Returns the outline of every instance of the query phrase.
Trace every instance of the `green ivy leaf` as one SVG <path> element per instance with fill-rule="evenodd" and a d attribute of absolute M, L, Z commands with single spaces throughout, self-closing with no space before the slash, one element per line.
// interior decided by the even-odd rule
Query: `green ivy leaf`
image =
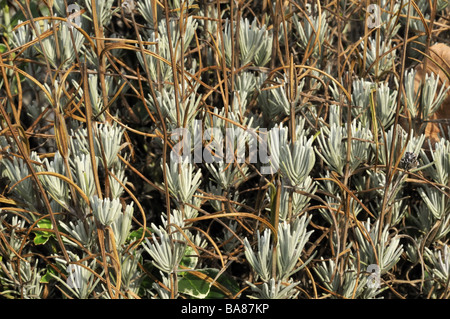
<path fill-rule="evenodd" d="M 179 292 L 188 295 L 197 299 L 206 299 L 210 291 L 211 283 L 203 279 L 196 276 L 191 272 L 185 272 L 183 277 L 178 281 L 178 288 Z M 200 273 L 204 273 L 207 269 L 197 271 Z"/>
<path fill-rule="evenodd" d="M 46 243 L 49 240 L 50 236 L 44 232 L 35 232 L 35 236 L 36 235 L 34 239 L 34 243 L 37 245 L 42 245 Z"/>
<path fill-rule="evenodd" d="M 141 238 L 143 234 L 143 229 L 142 227 L 138 229 L 131 232 L 128 237 L 128 240 L 132 241 Z M 146 236 L 144 237 L 151 237 L 151 233 L 150 229 L 147 228 L 146 232 Z"/>
<path fill-rule="evenodd" d="M 55 278 L 52 276 L 57 276 L 57 272 L 52 268 L 54 267 L 47 266 L 47 269 L 44 275 L 41 277 L 40 282 L 41 283 L 49 283 L 50 281 L 51 280 Z"/>
<path fill-rule="evenodd" d="M 227 289 L 233 296 L 237 294 L 240 290 L 239 286 L 236 280 L 235 280 L 230 276 L 226 274 L 222 274 L 218 279 L 217 281 L 222 287 Z M 213 285 L 210 290 L 210 292 L 207 298 L 210 299 L 217 299 L 230 298 L 223 291 L 216 286 Z M 213 269 L 216 273 L 214 274 L 217 275 L 218 271 L 219 270 Z"/>
<path fill-rule="evenodd" d="M 52 229 L 52 225 L 53 226 L 50 220 L 48 219 L 41 219 L 37 224 L 37 225 L 39 228 L 43 228 Z"/>
<path fill-rule="evenodd" d="M 219 272 L 219 269 L 207 268 L 206 269 L 202 269 L 195 272 L 185 272 L 183 277 L 178 282 L 178 286 L 179 292 L 190 296 L 197 299 L 218 299 L 229 298 L 230 295 L 236 295 L 239 291 L 239 286 L 235 280 L 223 273 L 216 281 L 218 285 L 213 285 L 212 282 Z M 216 287 L 220 284 L 220 288 Z"/>
<path fill-rule="evenodd" d="M 195 267 L 197 264 L 198 259 L 196 251 L 190 246 L 187 246 L 183 257 L 181 260 L 180 265 L 187 268 L 188 269 L 195 269 Z"/>
<path fill-rule="evenodd" d="M 44 231 L 34 231 L 35 235 L 34 242 L 37 245 L 42 245 L 46 243 L 54 235 L 52 232 Z M 50 220 L 48 219 L 41 219 L 37 224 L 38 228 L 52 229 L 52 224 Z"/>

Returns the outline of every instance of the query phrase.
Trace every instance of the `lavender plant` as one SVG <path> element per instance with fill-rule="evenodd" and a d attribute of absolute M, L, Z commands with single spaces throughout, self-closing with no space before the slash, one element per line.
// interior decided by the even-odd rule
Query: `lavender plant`
<path fill-rule="evenodd" d="M 450 12 L 446 1 L 406 3 L 380 1 L 380 24 L 373 26 L 370 8 L 347 1 L 321 1 L 306 5 L 301 1 L 255 1 L 94 1 L 17 1 L 1 1 L 0 88 L 0 295 L 5 298 L 152 299 L 261 298 L 270 299 L 343 298 L 448 298 L 450 207 L 449 203 L 450 143 L 446 133 L 431 142 L 424 124 L 448 105 L 447 79 L 432 73 L 417 87 L 415 61 L 422 58 L 427 46 L 449 38 L 440 28 Z M 446 119 L 439 119 L 444 133 Z M 411 127 L 404 122 L 410 117 Z"/>

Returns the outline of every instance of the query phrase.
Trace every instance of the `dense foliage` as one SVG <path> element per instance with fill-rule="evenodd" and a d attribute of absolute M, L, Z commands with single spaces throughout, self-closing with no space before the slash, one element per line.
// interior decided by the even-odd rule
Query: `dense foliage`
<path fill-rule="evenodd" d="M 448 298 L 450 274 L 450 142 L 446 128 L 449 121 L 438 114 L 449 105 L 450 60 L 439 60 L 445 45 L 431 55 L 430 48 L 450 42 L 450 8 L 446 0 L 389 1 L 341 1 L 259 0 L 250 1 L 192 0 L 44 0 L 1 0 L 0 91 L 0 297 L 14 298 Z M 438 73 L 421 74 L 416 67 L 428 55 L 425 63 L 441 66 Z"/>

